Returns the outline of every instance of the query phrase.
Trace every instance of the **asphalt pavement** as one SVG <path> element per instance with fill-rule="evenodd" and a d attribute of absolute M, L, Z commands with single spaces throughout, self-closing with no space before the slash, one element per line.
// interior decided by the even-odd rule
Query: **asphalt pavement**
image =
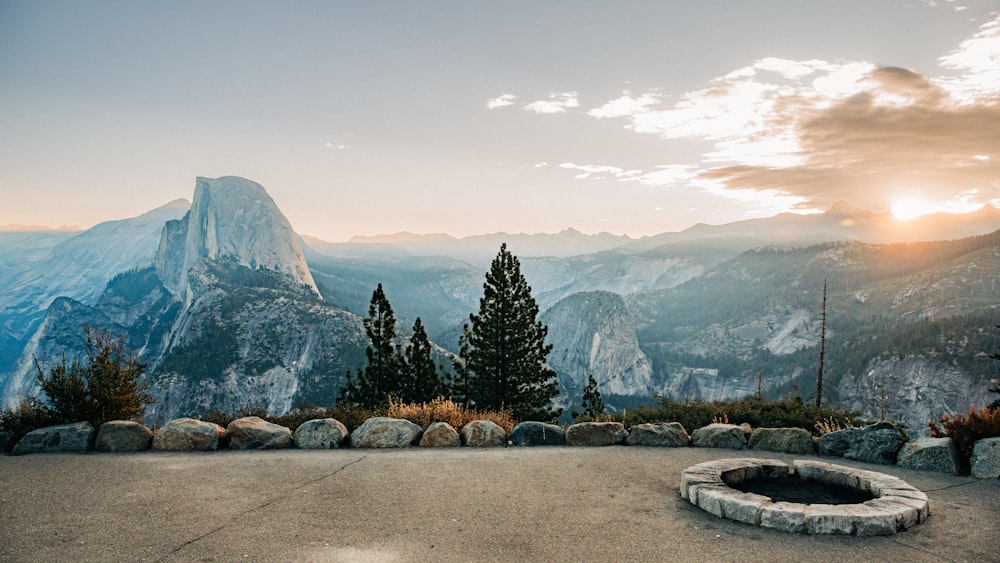
<path fill-rule="evenodd" d="M 471 449 L 221 451 L 217 452 L 0 456 L 0 561 L 226 561 L 293 562 L 362 561 L 880 561 L 1000 561 L 1000 480 L 985 480 L 832 459 L 727 450 L 614 446 L 602 448 L 563 447 Z M 868 538 L 794 535 L 716 518 L 678 498 L 679 474 L 692 464 L 728 457 L 766 457 L 786 460 L 817 459 L 896 475 L 929 495 L 931 516 L 927 522 L 894 536 Z"/>

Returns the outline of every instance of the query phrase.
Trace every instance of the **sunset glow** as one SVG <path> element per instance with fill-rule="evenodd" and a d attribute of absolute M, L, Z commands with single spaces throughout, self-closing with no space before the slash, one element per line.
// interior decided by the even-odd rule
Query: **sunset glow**
<path fill-rule="evenodd" d="M 908 221 L 926 215 L 938 212 L 945 211 L 937 205 L 920 200 L 907 198 L 898 200 L 893 204 L 891 211 L 895 218 L 901 221 Z"/>

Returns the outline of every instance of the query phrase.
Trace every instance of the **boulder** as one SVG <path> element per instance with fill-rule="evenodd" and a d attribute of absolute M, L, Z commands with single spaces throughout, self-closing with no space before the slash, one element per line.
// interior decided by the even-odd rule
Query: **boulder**
<path fill-rule="evenodd" d="M 0 452 L 7 451 L 7 449 L 13 445 L 12 442 L 14 435 L 12 432 L 0 432 Z"/>
<path fill-rule="evenodd" d="M 485 420 L 476 420 L 468 423 L 461 429 L 461 436 L 462 442 L 465 446 L 474 447 L 491 447 L 506 446 L 507 442 L 507 435 L 505 430 L 494 422 Z"/>
<path fill-rule="evenodd" d="M 301 449 L 337 449 L 349 436 L 347 429 L 341 422 L 333 418 L 323 418 L 310 420 L 302 423 L 294 432 L 294 444 Z"/>
<path fill-rule="evenodd" d="M 975 442 L 972 455 L 970 459 L 971 471 L 971 475 L 976 478 L 985 479 L 993 479 L 1000 478 L 1000 437 L 993 437 L 979 440 Z"/>
<path fill-rule="evenodd" d="M 457 447 L 461 445 L 461 440 L 458 432 L 447 422 L 434 422 L 424 432 L 420 442 L 420 447 Z"/>
<path fill-rule="evenodd" d="M 690 438 L 682 424 L 677 422 L 669 423 L 645 423 L 632 426 L 625 441 L 627 445 L 662 447 L 686 447 L 690 445 Z"/>
<path fill-rule="evenodd" d="M 405 448 L 417 443 L 421 434 L 421 427 L 408 420 L 383 417 L 374 417 L 368 419 L 351 434 L 351 445 L 355 448 Z"/>
<path fill-rule="evenodd" d="M 761 450 L 799 454 L 810 454 L 814 452 L 815 446 L 812 435 L 806 430 L 801 428 L 758 428 L 752 431 L 748 443 L 748 448 L 754 450 Z"/>
<path fill-rule="evenodd" d="M 218 449 L 220 441 L 224 436 L 226 430 L 217 424 L 190 418 L 182 418 L 170 421 L 159 430 L 154 437 L 152 445 L 152 450 L 177 451 L 213 451 Z"/>
<path fill-rule="evenodd" d="M 74 452 L 86 452 L 94 442 L 96 432 L 89 422 L 72 423 L 40 428 L 28 433 L 14 447 L 11 453 L 18 455 L 32 453 Z"/>
<path fill-rule="evenodd" d="M 566 433 L 566 443 L 571 446 L 585 446 L 589 447 L 614 445 L 622 443 L 628 434 L 625 429 L 623 424 L 618 422 L 585 422 L 571 425 Z"/>
<path fill-rule="evenodd" d="M 899 451 L 905 441 L 904 437 L 895 426 L 887 422 L 881 422 L 860 428 L 849 428 L 825 434 L 819 440 L 819 455 L 837 456 L 858 461 L 880 464 L 891 464 L 895 463 Z"/>
<path fill-rule="evenodd" d="M 897 459 L 897 465 L 904 468 L 957 474 L 961 471 L 962 463 L 960 455 L 951 437 L 936 438 L 922 437 L 913 442 L 905 443 L 899 452 Z"/>
<path fill-rule="evenodd" d="M 103 423 L 98 430 L 95 445 L 95 450 L 101 452 L 136 452 L 150 449 L 154 435 L 150 429 L 138 422 L 117 420 Z"/>
<path fill-rule="evenodd" d="M 513 445 L 518 446 L 546 446 L 565 445 L 566 441 L 565 434 L 562 427 L 557 425 L 534 421 L 526 421 L 520 423 L 513 428 L 510 435 L 510 439 Z"/>
<path fill-rule="evenodd" d="M 230 449 L 241 450 L 257 450 L 290 448 L 294 444 L 290 429 L 264 420 L 259 417 L 252 416 L 235 419 L 227 425 L 224 437 L 228 440 Z"/>
<path fill-rule="evenodd" d="M 742 450 L 747 448 L 747 444 L 746 435 L 743 428 L 740 426 L 730 424 L 712 423 L 707 426 L 696 429 L 691 436 L 691 445 L 695 447 L 732 449 Z"/>

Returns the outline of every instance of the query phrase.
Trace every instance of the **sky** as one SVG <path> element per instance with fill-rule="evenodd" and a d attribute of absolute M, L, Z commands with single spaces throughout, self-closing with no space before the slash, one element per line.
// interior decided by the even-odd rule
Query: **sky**
<path fill-rule="evenodd" d="M 609 232 L 637 237 L 788 212 L 818 212 L 841 200 L 874 211 L 894 210 L 901 219 L 930 211 L 968 212 L 986 204 L 1000 205 L 1000 0 L 676 1 L 475 1 L 293 2 L 175 0 L 171 2 L 0 0 L 0 225 L 91 226 L 102 221 L 132 217 L 179 198 L 191 199 L 196 177 L 243 176 L 263 185 L 298 232 L 331 241 L 404 231 L 462 236 L 498 232 Z"/>

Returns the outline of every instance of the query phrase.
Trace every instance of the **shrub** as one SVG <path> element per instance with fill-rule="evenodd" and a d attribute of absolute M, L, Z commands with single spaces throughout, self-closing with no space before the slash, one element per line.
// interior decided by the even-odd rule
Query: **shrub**
<path fill-rule="evenodd" d="M 502 428 L 509 434 L 517 423 L 511 409 L 502 408 L 495 410 L 480 410 L 464 407 L 455 403 L 450 399 L 439 397 L 429 402 L 408 404 L 400 400 L 390 398 L 387 416 L 409 420 L 425 429 L 434 422 L 446 422 L 457 430 L 474 420 L 487 420 L 495 423 Z"/>
<path fill-rule="evenodd" d="M 951 437 L 964 460 L 967 465 L 971 458 L 975 442 L 981 439 L 995 437 L 1000 437 L 1000 408 L 987 407 L 982 409 L 976 409 L 971 406 L 967 414 L 957 414 L 953 416 L 941 416 L 939 420 L 940 425 L 932 421 L 927 423 L 932 437 Z"/>
<path fill-rule="evenodd" d="M 87 421 L 97 428 L 106 421 L 140 419 L 146 406 L 154 401 L 148 393 L 148 385 L 142 378 L 147 365 L 139 360 L 135 353 L 125 346 L 124 338 L 114 338 L 108 331 L 95 329 L 84 325 L 86 345 L 86 357 L 83 362 L 75 361 L 68 363 L 65 357 L 45 374 L 36 359 L 37 380 L 48 401 L 53 423 Z"/>
<path fill-rule="evenodd" d="M 817 424 L 827 419 L 843 420 L 848 424 L 861 413 L 849 410 L 839 411 L 805 404 L 799 399 L 771 401 L 750 397 L 738 400 L 707 402 L 694 400 L 674 401 L 668 398 L 658 397 L 659 405 L 655 407 L 641 406 L 613 416 L 614 421 L 623 422 L 627 428 L 641 423 L 679 422 L 690 431 L 718 421 L 728 421 L 737 425 L 747 423 L 754 428 L 767 427 L 793 427 L 802 428 L 814 433 L 818 432 Z"/>
<path fill-rule="evenodd" d="M 36 429 L 45 427 L 53 424 L 51 413 L 47 407 L 35 398 L 21 396 L 17 406 L 0 411 L 0 430 L 13 433 L 13 439 L 8 442 L 7 447 L 8 452 L 26 434 Z"/>

